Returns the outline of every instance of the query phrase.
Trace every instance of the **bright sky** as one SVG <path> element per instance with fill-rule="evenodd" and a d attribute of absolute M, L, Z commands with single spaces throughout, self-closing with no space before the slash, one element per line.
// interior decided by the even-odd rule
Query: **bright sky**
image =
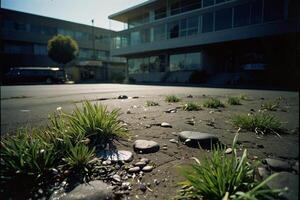
<path fill-rule="evenodd" d="M 130 7 L 146 1 L 147 0 L 0 0 L 2 8 L 6 8 L 8 9 L 50 17 L 85 24 L 91 25 L 91 20 L 94 19 L 94 25 L 98 27 L 115 30 L 120 30 L 124 29 L 123 24 L 112 20 L 109 20 L 108 17 L 110 15 Z"/>

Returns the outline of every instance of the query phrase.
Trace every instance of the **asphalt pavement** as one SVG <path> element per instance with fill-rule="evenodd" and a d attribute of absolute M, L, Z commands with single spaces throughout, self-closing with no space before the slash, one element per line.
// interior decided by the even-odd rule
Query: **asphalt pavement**
<path fill-rule="evenodd" d="M 83 100 L 94 100 L 104 98 L 115 98 L 121 95 L 126 95 L 130 97 L 136 96 L 141 97 L 156 97 L 172 94 L 182 96 L 191 94 L 192 95 L 207 95 L 220 96 L 246 94 L 254 97 L 275 98 L 281 96 L 286 97 L 293 96 L 298 96 L 297 92 L 280 91 L 270 90 L 237 89 L 219 88 L 196 87 L 174 86 L 133 85 L 119 84 L 68 84 L 62 85 L 37 85 L 15 86 L 1 86 L 1 134 L 13 132 L 19 128 L 26 126 L 34 126 L 45 125 L 47 122 L 49 114 L 54 112 L 57 108 L 62 107 L 64 111 L 69 112 L 74 108 L 74 104 Z"/>

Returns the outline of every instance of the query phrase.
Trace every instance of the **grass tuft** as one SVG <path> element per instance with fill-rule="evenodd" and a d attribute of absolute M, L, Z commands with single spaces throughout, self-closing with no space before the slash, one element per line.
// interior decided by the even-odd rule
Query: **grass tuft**
<path fill-rule="evenodd" d="M 229 105 L 241 105 L 240 98 L 238 97 L 228 97 L 227 102 Z"/>
<path fill-rule="evenodd" d="M 226 155 L 223 148 L 219 146 L 215 147 L 212 152 L 212 156 L 209 158 L 207 157 L 201 162 L 196 159 L 197 163 L 179 168 L 181 172 L 186 179 L 187 180 L 181 183 L 183 188 L 180 192 L 178 199 L 207 199 L 211 200 L 230 199 L 251 199 L 255 200 L 260 199 L 277 199 L 278 195 L 284 190 L 271 190 L 265 184 L 276 175 L 271 176 L 267 181 L 260 182 L 254 178 L 255 168 L 247 159 L 247 150 L 245 149 L 241 157 L 237 156 L 235 144 L 237 140 L 237 134 L 232 145 L 233 149 L 233 155 Z"/>
<path fill-rule="evenodd" d="M 198 104 L 193 102 L 189 102 L 185 104 L 183 108 L 185 111 L 197 111 L 201 110 L 201 105 Z"/>
<path fill-rule="evenodd" d="M 236 127 L 240 127 L 240 128 L 258 133 L 264 134 L 271 133 L 276 133 L 281 131 L 281 124 L 279 120 L 273 116 L 265 113 L 260 113 L 262 114 L 246 115 L 247 114 L 240 115 L 236 115 L 232 117 L 232 122 Z"/>
<path fill-rule="evenodd" d="M 175 103 L 180 101 L 181 99 L 178 97 L 174 95 L 168 95 L 170 96 L 166 96 L 165 100 L 166 102 Z"/>
<path fill-rule="evenodd" d="M 277 101 L 271 101 L 264 103 L 261 105 L 261 109 L 271 111 L 277 111 L 277 110 L 279 107 L 279 102 Z"/>
<path fill-rule="evenodd" d="M 150 107 L 151 106 L 159 106 L 159 103 L 152 101 L 146 101 L 146 106 Z"/>
<path fill-rule="evenodd" d="M 205 100 L 203 104 L 203 107 L 210 108 L 215 108 L 224 107 L 224 104 L 218 99 L 214 98 L 210 98 L 206 100 Z"/>

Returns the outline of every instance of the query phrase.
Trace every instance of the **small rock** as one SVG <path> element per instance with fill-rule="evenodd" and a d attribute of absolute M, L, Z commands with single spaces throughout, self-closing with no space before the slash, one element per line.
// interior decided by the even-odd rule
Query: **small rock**
<path fill-rule="evenodd" d="M 127 114 L 131 114 L 131 111 L 128 109 L 126 113 Z"/>
<path fill-rule="evenodd" d="M 151 185 L 150 181 L 149 183 L 148 181 L 147 186 L 150 187 Z"/>
<path fill-rule="evenodd" d="M 251 112 L 255 112 L 255 110 L 254 109 L 250 109 Z"/>
<path fill-rule="evenodd" d="M 256 148 L 264 148 L 264 145 L 260 144 L 255 145 L 258 147 Z"/>
<path fill-rule="evenodd" d="M 187 121 L 186 120 L 186 124 L 193 125 L 195 125 L 195 121 L 192 119 Z"/>
<path fill-rule="evenodd" d="M 265 160 L 268 166 L 270 166 L 270 168 L 276 171 L 289 171 L 291 168 L 290 164 L 286 161 L 279 160 L 275 159 L 268 158 L 266 159 Z"/>
<path fill-rule="evenodd" d="M 148 165 L 144 167 L 143 166 L 142 171 L 147 172 L 151 172 L 152 171 L 154 167 L 149 165 Z"/>
<path fill-rule="evenodd" d="M 169 148 L 165 146 L 161 149 L 166 150 Z"/>
<path fill-rule="evenodd" d="M 172 128 L 172 125 L 166 122 L 162 122 L 161 125 L 161 127 L 168 128 Z"/>
<path fill-rule="evenodd" d="M 128 99 L 128 96 L 124 95 L 120 95 L 119 94 L 118 99 Z"/>
<path fill-rule="evenodd" d="M 153 180 L 153 181 L 155 185 L 159 185 L 160 183 L 160 181 L 156 179 Z"/>
<path fill-rule="evenodd" d="M 133 147 L 135 151 L 143 153 L 153 153 L 158 151 L 160 147 L 159 148 L 159 144 L 154 141 L 146 140 L 136 140 L 134 143 Z"/>
<path fill-rule="evenodd" d="M 99 151 L 98 156 L 108 161 L 121 161 L 128 162 L 132 161 L 133 157 L 133 153 L 129 151 L 123 150 L 114 150 L 116 151 L 110 150 L 101 150 L 103 151 Z"/>
<path fill-rule="evenodd" d="M 218 140 L 218 139 L 215 135 L 207 133 L 198 132 L 190 131 L 183 131 L 179 133 L 179 137 L 182 142 L 183 140 L 185 144 L 189 146 L 198 147 L 199 147 L 199 145 L 204 148 L 211 148 L 213 144 L 217 142 Z"/>
<path fill-rule="evenodd" d="M 143 192 L 145 192 L 147 189 L 146 185 L 143 183 L 142 182 L 139 186 L 139 189 Z"/>
<path fill-rule="evenodd" d="M 175 108 L 171 108 L 166 111 L 163 112 L 167 113 L 176 113 L 177 111 L 177 109 Z"/>
<path fill-rule="evenodd" d="M 138 99 L 140 97 L 136 96 L 131 97 L 134 99 Z"/>
<path fill-rule="evenodd" d="M 261 177 L 264 179 L 268 177 L 270 174 L 270 172 L 264 167 L 258 167 L 257 170 L 258 168 L 258 173 L 260 176 Z"/>
<path fill-rule="evenodd" d="M 149 163 L 151 161 L 147 158 L 141 158 L 140 161 L 142 162 Z"/>
<path fill-rule="evenodd" d="M 191 94 L 186 97 L 188 98 L 193 98 L 193 96 Z"/>
<path fill-rule="evenodd" d="M 226 154 L 231 154 L 233 150 L 231 149 L 233 148 L 227 148 L 225 151 Z"/>
<path fill-rule="evenodd" d="M 121 189 L 126 190 L 131 186 L 130 182 L 123 182 L 121 186 Z"/>
<path fill-rule="evenodd" d="M 145 128 L 151 128 L 151 125 L 146 125 Z"/>
<path fill-rule="evenodd" d="M 121 177 L 117 174 L 116 174 L 112 176 L 112 179 L 117 182 L 121 182 Z"/>
<path fill-rule="evenodd" d="M 178 140 L 174 139 L 170 139 L 169 142 L 178 144 Z"/>
<path fill-rule="evenodd" d="M 43 190 L 41 189 L 39 189 L 38 192 L 39 194 L 43 194 Z"/>
<path fill-rule="evenodd" d="M 101 163 L 104 165 L 111 165 L 112 164 L 111 160 L 106 160 Z"/>
<path fill-rule="evenodd" d="M 140 171 L 140 167 L 131 167 L 133 168 L 129 168 L 128 172 L 131 173 L 135 173 Z"/>
<path fill-rule="evenodd" d="M 148 163 L 141 161 L 140 161 L 136 163 L 135 162 L 134 166 L 143 167 Z"/>

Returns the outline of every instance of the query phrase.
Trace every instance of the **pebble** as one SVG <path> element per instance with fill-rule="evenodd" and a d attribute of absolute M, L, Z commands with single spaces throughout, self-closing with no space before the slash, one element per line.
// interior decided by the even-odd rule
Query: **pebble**
<path fill-rule="evenodd" d="M 160 183 L 160 181 L 156 179 L 153 180 L 153 181 L 155 185 L 159 185 Z"/>
<path fill-rule="evenodd" d="M 128 114 L 131 114 L 131 111 L 129 110 L 128 109 L 126 113 Z"/>
<path fill-rule="evenodd" d="M 151 161 L 147 158 L 141 158 L 140 161 L 142 162 L 149 163 Z"/>
<path fill-rule="evenodd" d="M 121 186 L 121 189 L 126 190 L 131 186 L 130 182 L 123 182 Z"/>
<path fill-rule="evenodd" d="M 117 174 L 116 174 L 112 176 L 112 179 L 117 182 L 121 182 L 121 177 Z"/>
<path fill-rule="evenodd" d="M 153 153 L 158 151 L 160 147 L 159 148 L 159 144 L 154 141 L 148 140 L 136 140 L 134 143 L 133 148 L 134 146 L 134 150 L 140 153 Z"/>
<path fill-rule="evenodd" d="M 170 139 L 169 142 L 178 144 L 178 140 L 174 139 Z"/>
<path fill-rule="evenodd" d="M 286 161 L 275 159 L 268 158 L 266 159 L 265 160 L 268 166 L 270 166 L 270 168 L 276 171 L 289 171 L 291 168 L 290 164 Z"/>
<path fill-rule="evenodd" d="M 147 188 L 145 184 L 143 183 L 142 182 L 139 186 L 139 189 L 144 192 L 148 189 Z"/>
<path fill-rule="evenodd" d="M 131 167 L 133 168 L 129 168 L 128 172 L 131 173 L 135 173 L 140 171 L 140 167 Z"/>
<path fill-rule="evenodd" d="M 148 163 L 141 161 L 140 161 L 136 163 L 135 162 L 134 166 L 143 167 Z"/>
<path fill-rule="evenodd" d="M 161 127 L 168 128 L 172 128 L 172 125 L 166 122 L 162 122 L 161 125 Z"/>
<path fill-rule="evenodd" d="M 152 171 L 154 167 L 150 165 L 148 165 L 144 167 L 143 166 L 142 171 L 147 172 L 151 172 Z"/>
<path fill-rule="evenodd" d="M 161 149 L 166 150 L 169 148 L 165 146 Z"/>
<path fill-rule="evenodd" d="M 119 94 L 118 99 L 128 99 L 128 96 L 124 95 L 120 95 Z"/>
<path fill-rule="evenodd" d="M 257 168 L 258 172 L 258 173 L 260 176 L 261 177 L 264 179 L 270 175 L 270 172 L 264 167 L 259 167 Z"/>
<path fill-rule="evenodd" d="M 231 149 L 233 148 L 227 148 L 225 151 L 226 154 L 231 154 L 233 150 Z"/>

